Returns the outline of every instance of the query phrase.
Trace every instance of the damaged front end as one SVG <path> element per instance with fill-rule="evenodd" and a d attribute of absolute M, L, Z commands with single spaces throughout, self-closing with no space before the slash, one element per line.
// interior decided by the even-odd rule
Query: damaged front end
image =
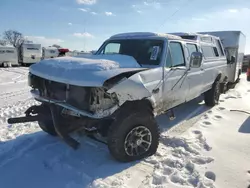
<path fill-rule="evenodd" d="M 122 73 L 108 79 L 101 86 L 89 87 L 63 83 L 46 79 L 31 73 L 29 73 L 28 83 L 31 88 L 31 93 L 36 101 L 42 102 L 40 106 L 31 106 L 25 113 L 25 117 L 8 118 L 8 123 L 19 123 L 37 121 L 38 123 L 49 124 L 46 122 L 51 122 L 51 125 L 44 125 L 47 126 L 51 126 L 54 130 L 56 135 L 60 136 L 66 143 L 75 149 L 79 146 L 78 142 L 68 135 L 69 133 L 80 130 L 84 130 L 89 133 L 98 132 L 102 137 L 106 137 L 108 132 L 109 127 L 124 104 L 128 101 L 137 101 L 151 96 L 151 94 L 142 83 L 140 75 L 136 73 L 146 69 L 141 69 L 137 70 L 134 70 Z M 45 132 L 48 132 L 44 128 L 40 126 Z"/>
<path fill-rule="evenodd" d="M 74 131 L 83 129 L 89 132 L 100 131 L 104 137 L 107 133 L 107 126 L 113 119 L 112 115 L 118 108 L 119 103 L 115 93 L 109 94 L 105 87 L 85 87 L 77 86 L 56 82 L 39 77 L 30 73 L 28 81 L 32 89 L 31 93 L 37 101 L 41 102 L 41 106 L 32 106 L 26 110 L 25 117 L 8 118 L 8 124 L 38 121 L 39 122 L 49 118 L 53 123 L 54 128 L 57 134 L 69 145 L 75 149 L 79 146 L 78 142 L 69 136 L 69 133 Z"/>
<path fill-rule="evenodd" d="M 31 93 L 36 100 L 42 102 L 54 104 L 63 108 L 62 113 L 79 117 L 82 116 L 94 119 L 101 119 L 110 115 L 118 108 L 118 101 L 117 97 L 114 93 L 112 94 L 107 93 L 107 89 L 103 87 L 84 87 L 67 84 L 56 82 L 49 80 L 44 79 L 40 77 L 30 74 L 29 79 L 29 84 L 32 88 Z"/>

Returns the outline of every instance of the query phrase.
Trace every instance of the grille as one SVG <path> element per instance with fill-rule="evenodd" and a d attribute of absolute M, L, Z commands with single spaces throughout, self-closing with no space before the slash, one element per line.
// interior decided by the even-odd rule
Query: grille
<path fill-rule="evenodd" d="M 43 78 L 30 74 L 29 75 L 29 84 L 32 88 L 37 89 L 38 89 L 41 96 L 44 97 L 51 99 L 62 101 L 64 101 L 69 104 L 81 110 L 89 111 L 90 113 L 90 103 L 91 87 L 82 87 L 70 85 L 68 87 L 66 84 L 52 81 Z"/>

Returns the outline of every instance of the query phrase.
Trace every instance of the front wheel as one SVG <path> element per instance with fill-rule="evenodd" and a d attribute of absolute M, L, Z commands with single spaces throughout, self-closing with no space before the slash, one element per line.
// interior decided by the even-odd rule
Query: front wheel
<path fill-rule="evenodd" d="M 212 88 L 206 92 L 205 91 L 204 97 L 205 103 L 207 106 L 211 106 L 212 107 L 219 103 L 220 93 L 220 85 L 219 81 L 215 81 L 213 84 Z"/>
<path fill-rule="evenodd" d="M 45 113 L 44 116 L 45 118 L 39 121 L 38 122 L 39 127 L 45 132 L 52 136 L 57 136 L 57 133 L 55 129 L 51 114 L 49 106 L 48 106 L 44 104 L 42 104 L 44 108 L 43 113 Z"/>
<path fill-rule="evenodd" d="M 112 124 L 108 136 L 108 147 L 110 152 L 115 159 L 121 162 L 126 162 L 138 160 L 148 156 L 153 155 L 156 151 L 158 147 L 159 141 L 159 128 L 156 122 L 152 113 L 150 110 L 143 110 L 139 111 L 135 110 L 134 112 L 128 111 L 124 111 Z"/>

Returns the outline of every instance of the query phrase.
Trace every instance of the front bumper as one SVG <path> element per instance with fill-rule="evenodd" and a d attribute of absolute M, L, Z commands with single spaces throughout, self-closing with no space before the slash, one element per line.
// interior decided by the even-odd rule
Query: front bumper
<path fill-rule="evenodd" d="M 69 110 L 69 111 L 68 115 L 72 115 L 72 111 L 75 116 L 81 116 L 88 117 L 94 119 L 100 119 L 105 118 L 111 115 L 117 110 L 118 106 L 116 105 L 111 108 L 100 112 L 92 113 L 87 112 L 83 110 L 79 110 L 78 108 L 74 107 L 73 106 L 69 104 L 64 101 L 54 100 L 56 99 L 51 99 L 41 96 L 38 90 L 34 89 L 30 91 L 32 95 L 36 100 L 40 102 L 44 102 L 52 104 L 54 104 L 63 108 Z"/>

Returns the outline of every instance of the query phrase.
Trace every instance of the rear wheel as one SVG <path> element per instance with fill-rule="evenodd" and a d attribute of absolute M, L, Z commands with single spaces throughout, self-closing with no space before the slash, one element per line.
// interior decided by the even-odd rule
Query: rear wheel
<path fill-rule="evenodd" d="M 131 111 L 132 110 L 123 110 L 112 124 L 109 131 L 108 136 L 108 147 L 113 157 L 117 160 L 123 162 L 127 162 L 141 159 L 148 156 L 153 155 L 156 151 L 158 147 L 159 141 L 159 128 L 157 124 L 151 111 L 146 109 L 141 110 L 136 109 Z"/>
<path fill-rule="evenodd" d="M 212 88 L 204 94 L 204 96 L 205 104 L 208 106 L 212 106 L 210 107 L 214 106 L 219 103 L 220 93 L 220 85 L 219 81 L 215 81 L 213 84 Z"/>

